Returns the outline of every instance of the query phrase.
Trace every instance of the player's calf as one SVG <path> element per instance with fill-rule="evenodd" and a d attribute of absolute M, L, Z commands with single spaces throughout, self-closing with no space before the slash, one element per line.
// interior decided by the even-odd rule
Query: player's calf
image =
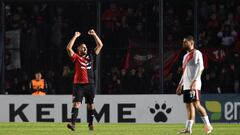
<path fill-rule="evenodd" d="M 94 129 L 94 128 L 93 124 L 90 124 L 88 125 L 89 131 L 93 131 Z"/>
<path fill-rule="evenodd" d="M 71 123 L 69 123 L 68 125 L 67 123 L 67 128 L 73 131 L 75 131 L 75 125 Z"/>

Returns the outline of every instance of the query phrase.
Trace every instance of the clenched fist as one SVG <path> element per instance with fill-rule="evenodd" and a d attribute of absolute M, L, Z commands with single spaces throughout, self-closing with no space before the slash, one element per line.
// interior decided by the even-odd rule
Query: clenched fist
<path fill-rule="evenodd" d="M 96 34 L 94 30 L 92 29 L 88 31 L 88 34 L 93 36 L 94 35 Z"/>
<path fill-rule="evenodd" d="M 176 88 L 176 93 L 177 95 L 181 95 L 182 93 L 182 85 L 178 85 L 177 90 Z"/>
<path fill-rule="evenodd" d="M 77 37 L 78 37 L 82 34 L 79 32 L 75 32 L 74 36 Z"/>

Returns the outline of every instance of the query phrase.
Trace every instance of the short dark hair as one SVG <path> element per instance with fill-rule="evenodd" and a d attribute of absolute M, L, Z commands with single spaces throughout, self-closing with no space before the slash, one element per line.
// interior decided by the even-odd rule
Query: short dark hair
<path fill-rule="evenodd" d="M 86 44 L 82 42 L 78 44 L 76 48 L 77 50 L 80 46 L 85 45 L 86 45 Z"/>
<path fill-rule="evenodd" d="M 37 71 L 36 70 L 35 75 L 38 74 L 43 74 L 39 71 Z"/>
<path fill-rule="evenodd" d="M 194 41 L 194 37 L 190 35 L 185 38 L 185 39 L 189 41 Z"/>
<path fill-rule="evenodd" d="M 194 48 L 197 49 L 197 47 L 195 43 L 194 42 L 194 37 L 191 35 L 187 36 L 185 39 L 188 41 L 193 41 L 194 45 Z"/>
<path fill-rule="evenodd" d="M 79 42 L 81 43 L 78 43 L 77 47 L 78 47 L 84 44 L 87 45 L 83 42 Z"/>

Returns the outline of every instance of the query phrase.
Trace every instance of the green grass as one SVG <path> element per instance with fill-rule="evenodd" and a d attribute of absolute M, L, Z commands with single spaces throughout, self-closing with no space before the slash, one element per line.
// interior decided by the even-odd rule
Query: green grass
<path fill-rule="evenodd" d="M 95 131 L 88 131 L 87 124 L 77 124 L 76 129 L 76 131 L 72 132 L 66 128 L 66 123 L 0 123 L 0 135 L 177 135 L 177 132 L 182 129 L 184 125 L 182 124 L 95 124 Z M 212 134 L 213 135 L 240 135 L 240 124 L 213 124 L 214 130 Z M 204 135 L 203 126 L 202 124 L 195 124 L 193 128 L 193 134 L 191 135 Z"/>

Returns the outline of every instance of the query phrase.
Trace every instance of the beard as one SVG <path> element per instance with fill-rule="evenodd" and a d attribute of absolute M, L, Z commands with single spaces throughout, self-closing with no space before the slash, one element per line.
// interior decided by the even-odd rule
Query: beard
<path fill-rule="evenodd" d="M 183 45 L 183 49 L 186 51 L 190 51 L 190 47 L 186 45 Z"/>
<path fill-rule="evenodd" d="M 87 51 L 83 51 L 81 52 L 82 56 L 87 55 Z"/>
<path fill-rule="evenodd" d="M 87 52 L 83 51 L 79 51 L 79 55 L 82 56 L 87 55 Z"/>

